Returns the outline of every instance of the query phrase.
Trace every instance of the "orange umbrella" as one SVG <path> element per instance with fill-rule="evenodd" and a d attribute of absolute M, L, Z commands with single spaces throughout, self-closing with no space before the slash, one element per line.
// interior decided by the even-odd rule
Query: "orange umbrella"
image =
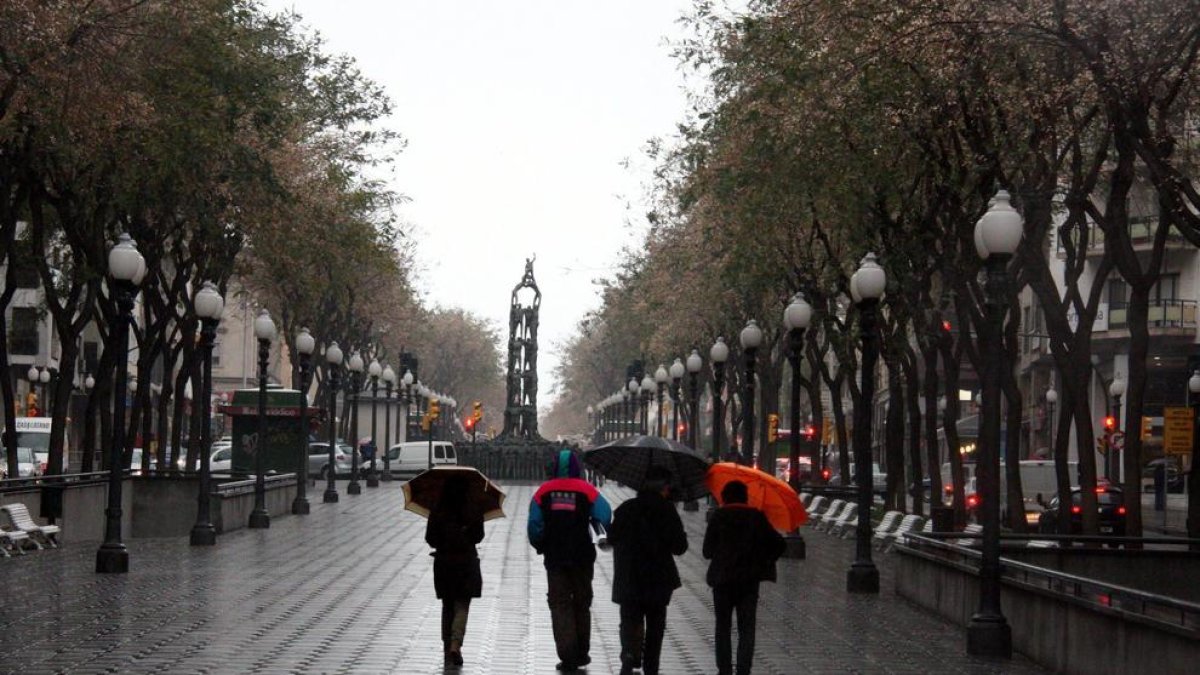
<path fill-rule="evenodd" d="M 738 480 L 747 486 L 749 505 L 763 511 L 771 525 L 780 531 L 789 532 L 804 524 L 807 520 L 807 513 L 797 493 L 784 481 L 752 467 L 729 462 L 714 463 L 708 470 L 705 482 L 709 490 L 718 500 L 725 485 L 731 481 Z"/>

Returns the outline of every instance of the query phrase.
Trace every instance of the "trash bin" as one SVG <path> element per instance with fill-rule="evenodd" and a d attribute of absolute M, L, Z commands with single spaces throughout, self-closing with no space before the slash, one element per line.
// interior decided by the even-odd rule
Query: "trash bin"
<path fill-rule="evenodd" d="M 302 452 L 306 454 L 306 437 L 300 423 L 300 391 L 275 387 L 268 387 L 266 409 L 266 439 L 263 458 L 263 473 L 296 473 Z M 255 454 L 258 449 L 258 388 L 236 390 L 231 401 L 222 411 L 232 417 L 233 442 L 230 473 L 247 475 L 256 473 Z"/>
<path fill-rule="evenodd" d="M 933 530 L 936 532 L 950 532 L 954 531 L 954 508 L 947 506 L 935 506 L 931 508 L 931 517 L 933 524 Z"/>

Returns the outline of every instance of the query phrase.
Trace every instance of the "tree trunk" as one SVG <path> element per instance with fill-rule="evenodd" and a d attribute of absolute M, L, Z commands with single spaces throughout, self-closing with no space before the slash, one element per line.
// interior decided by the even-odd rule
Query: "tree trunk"
<path fill-rule="evenodd" d="M 1122 427 L 1124 431 L 1124 451 L 1119 454 L 1124 475 L 1123 486 L 1126 510 L 1126 536 L 1139 537 L 1143 535 L 1143 517 L 1141 503 L 1142 442 L 1140 436 L 1140 422 L 1143 415 L 1147 377 L 1146 368 L 1150 338 L 1148 328 L 1149 287 L 1138 288 L 1131 284 L 1128 311 L 1128 325 L 1130 330 L 1125 419 Z M 1197 467 L 1197 461 L 1193 458 L 1193 472 Z M 1112 482 L 1117 483 L 1116 476 L 1111 476 Z M 1116 461 L 1109 464 L 1116 467 Z"/>
<path fill-rule="evenodd" d="M 920 384 L 915 353 L 906 343 L 904 357 L 900 360 L 904 378 L 906 409 L 908 413 L 908 429 L 909 455 L 911 474 L 905 482 L 911 502 L 911 513 L 924 516 L 924 480 L 923 461 L 921 456 L 922 442 L 922 416 L 920 408 Z"/>
<path fill-rule="evenodd" d="M 943 431 L 946 441 L 948 458 L 951 471 L 952 498 L 956 525 L 961 527 L 966 521 L 965 496 L 965 479 L 957 427 L 960 411 L 958 396 L 959 384 L 959 364 L 957 355 L 951 348 L 949 342 L 945 341 L 940 348 L 945 379 L 946 405 L 943 415 Z"/>
<path fill-rule="evenodd" d="M 1002 337 L 1004 354 L 1005 366 L 1001 374 L 1001 386 L 1004 400 L 1007 404 L 1006 417 L 1006 439 L 1003 445 L 1007 493 L 1006 497 L 1009 526 L 1014 532 L 1023 533 L 1028 531 L 1025 510 L 1024 495 L 1020 471 L 1020 442 L 1023 413 L 1023 399 L 1014 372 L 1012 357 L 1018 353 L 1019 335 L 1019 313 L 1014 311 L 1005 327 L 1005 333 Z M 1015 297 L 1011 297 L 1009 307 L 1018 307 Z"/>
<path fill-rule="evenodd" d="M 889 510 L 904 510 L 906 506 L 904 496 L 904 466 L 905 410 L 903 390 L 899 367 L 894 356 L 884 358 L 888 376 L 888 400 L 885 418 L 885 434 L 884 463 L 887 473 L 885 484 L 885 508 Z"/>
<path fill-rule="evenodd" d="M 943 486 L 943 478 L 941 474 L 939 447 L 937 432 L 938 424 L 938 391 L 939 387 L 938 366 L 938 356 L 936 346 L 928 344 L 923 346 L 921 352 L 923 363 L 924 378 L 922 383 L 923 397 L 925 401 L 924 428 L 927 461 L 931 488 L 929 494 L 931 513 L 933 508 L 942 504 Z"/>

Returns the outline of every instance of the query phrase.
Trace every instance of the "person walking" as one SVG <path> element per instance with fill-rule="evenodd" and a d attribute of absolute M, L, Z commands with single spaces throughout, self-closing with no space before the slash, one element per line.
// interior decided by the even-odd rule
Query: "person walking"
<path fill-rule="evenodd" d="M 721 506 L 713 515 L 706 530 L 702 551 L 704 558 L 711 560 L 706 577 L 708 585 L 712 587 L 716 619 L 715 652 L 719 675 L 749 675 L 753 658 L 758 590 L 760 581 L 776 581 L 775 562 L 785 550 L 785 540 L 770 524 L 762 512 L 747 505 L 747 486 L 740 481 L 730 481 L 721 491 Z M 737 614 L 738 643 L 735 672 L 732 666 L 732 615 L 735 610 Z"/>
<path fill-rule="evenodd" d="M 665 627 L 667 607 L 674 589 L 679 588 L 681 583 L 674 557 L 686 552 L 688 545 L 687 536 L 675 507 L 668 499 L 670 472 L 656 467 L 648 471 L 646 481 L 635 498 L 626 501 L 616 509 L 606 539 L 613 549 L 614 569 L 612 600 L 620 606 L 621 675 L 631 675 L 634 669 L 641 668 L 645 675 L 657 675 Z"/>
<path fill-rule="evenodd" d="M 552 478 L 541 485 L 535 493 L 530 505 L 527 530 L 530 543 L 543 558 L 548 580 L 548 599 L 553 633 L 560 662 L 556 666 L 557 670 L 572 671 L 589 664 L 592 588 L 592 583 L 596 553 L 591 534 L 592 521 L 607 529 L 611 521 L 611 508 L 603 496 L 591 485 L 580 478 L 581 470 L 578 458 L 569 450 L 561 450 L 546 469 Z"/>
<path fill-rule="evenodd" d="M 483 517 L 479 510 L 467 500 L 468 483 L 462 476 L 454 476 L 447 479 L 436 507 L 430 513 L 425 536 L 426 542 L 432 547 L 435 594 L 442 602 L 441 628 L 445 665 L 449 667 L 463 666 L 462 648 L 471 599 L 482 596 L 482 578 L 476 546 L 483 538 Z"/>

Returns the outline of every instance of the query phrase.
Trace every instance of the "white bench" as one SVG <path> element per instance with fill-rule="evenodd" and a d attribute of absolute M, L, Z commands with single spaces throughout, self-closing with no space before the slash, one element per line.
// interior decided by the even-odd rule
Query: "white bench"
<path fill-rule="evenodd" d="M 885 513 L 878 524 L 874 528 L 874 533 L 872 539 L 876 541 L 880 540 L 887 536 L 901 521 L 905 514 L 899 511 L 892 510 Z"/>
<path fill-rule="evenodd" d="M 829 499 L 822 495 L 817 495 L 812 497 L 812 499 L 810 503 L 806 505 L 806 511 L 809 517 L 809 523 L 814 525 L 813 520 L 826 506 Z"/>
<path fill-rule="evenodd" d="M 15 531 L 0 529 L 0 552 L 5 557 L 11 557 L 9 550 L 14 551 L 23 556 L 25 545 L 31 541 L 29 535 L 24 532 L 19 530 Z"/>
<path fill-rule="evenodd" d="M 48 525 L 40 526 L 35 523 L 25 505 L 20 503 L 13 503 L 0 506 L 0 510 L 7 514 L 10 521 L 16 529 L 25 533 L 41 548 L 41 544 L 45 544 L 53 548 L 58 548 L 57 538 L 60 528 L 54 525 Z"/>
<path fill-rule="evenodd" d="M 877 548 L 880 550 L 888 550 L 906 534 L 914 530 L 919 522 L 923 519 L 921 516 L 913 514 L 904 515 L 894 530 L 887 532 L 878 533 L 875 538 L 877 540 Z"/>
<path fill-rule="evenodd" d="M 825 511 L 817 516 L 814 520 L 814 527 L 818 530 L 823 530 L 835 520 L 845 509 L 849 503 L 844 500 L 839 499 L 835 499 Z"/>
<path fill-rule="evenodd" d="M 857 526 L 858 504 L 853 502 L 849 502 L 843 511 L 829 526 L 827 530 L 830 534 L 837 536 L 841 534 L 843 529 L 853 521 L 853 525 Z"/>

